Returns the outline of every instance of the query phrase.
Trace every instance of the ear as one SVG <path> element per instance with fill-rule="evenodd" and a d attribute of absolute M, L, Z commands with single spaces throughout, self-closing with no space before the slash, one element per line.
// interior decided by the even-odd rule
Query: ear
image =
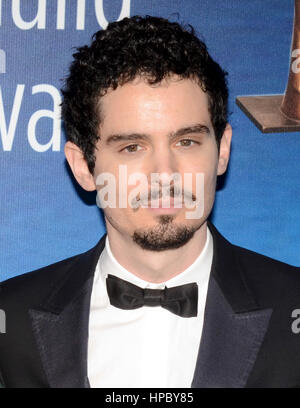
<path fill-rule="evenodd" d="M 69 141 L 65 145 L 64 149 L 65 155 L 73 174 L 75 178 L 82 188 L 88 191 L 92 191 L 96 189 L 94 181 L 93 176 L 90 172 L 82 151 L 77 145 Z"/>
<path fill-rule="evenodd" d="M 230 154 L 230 150 L 232 135 L 232 128 L 231 126 L 228 122 L 222 136 L 220 143 L 219 157 L 217 175 L 221 175 L 225 173 L 229 160 Z"/>

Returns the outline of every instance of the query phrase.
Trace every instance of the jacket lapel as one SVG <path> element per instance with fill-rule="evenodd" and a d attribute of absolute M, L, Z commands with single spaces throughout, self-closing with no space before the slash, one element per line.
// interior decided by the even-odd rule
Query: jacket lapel
<path fill-rule="evenodd" d="M 224 297 L 222 292 L 214 279 L 212 279 L 209 288 L 203 329 L 201 341 L 192 387 L 207 388 L 241 388 L 245 387 L 247 380 L 255 361 L 267 328 L 270 316 L 272 311 L 268 309 L 249 312 L 235 313 Z"/>
<path fill-rule="evenodd" d="M 87 372 L 87 355 L 90 302 L 94 273 L 98 259 L 105 245 L 105 234 L 97 245 L 92 250 L 63 262 L 62 279 L 51 292 L 50 296 L 42 303 L 38 309 L 31 309 L 29 313 L 33 331 L 37 344 L 44 370 L 50 387 L 59 388 L 84 388 L 89 387 Z"/>
<path fill-rule="evenodd" d="M 202 334 L 192 387 L 221 387 L 240 388 L 245 387 L 265 335 L 272 312 L 272 309 L 260 309 L 247 286 L 246 281 L 231 244 L 221 236 L 211 223 L 207 223 L 213 236 L 214 248 L 214 255 L 207 296 Z"/>

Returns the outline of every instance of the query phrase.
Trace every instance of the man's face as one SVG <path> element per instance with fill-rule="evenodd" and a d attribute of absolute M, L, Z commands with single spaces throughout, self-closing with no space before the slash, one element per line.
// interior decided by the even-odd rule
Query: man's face
<path fill-rule="evenodd" d="M 189 79 L 178 80 L 174 77 L 155 86 L 150 86 L 141 78 L 137 78 L 133 81 L 108 92 L 101 100 L 101 113 L 100 139 L 97 144 L 94 180 L 98 191 L 104 186 L 99 184 L 99 174 L 110 173 L 116 181 L 116 208 L 103 208 L 108 232 L 113 230 L 127 239 L 131 239 L 143 248 L 158 251 L 180 247 L 190 240 L 196 231 L 203 225 L 211 210 L 214 199 L 217 174 L 224 172 L 218 168 L 219 158 L 215 136 L 208 109 L 208 97 L 195 82 Z M 161 208 L 163 201 L 155 201 L 160 208 L 152 208 L 150 192 L 154 184 L 153 172 L 161 176 L 158 190 L 161 194 L 163 185 L 171 185 L 170 196 L 175 191 L 175 197 L 180 197 L 181 208 L 174 208 L 172 197 L 170 201 L 171 208 Z M 131 197 L 124 208 L 119 208 L 119 182 L 121 177 L 122 186 L 127 185 L 126 198 Z M 204 207 L 199 216 L 190 218 L 186 215 L 197 208 L 191 206 L 191 197 L 201 201 Z M 137 182 L 133 185 L 128 185 L 128 181 L 133 173 L 143 174 L 146 178 L 148 185 Z M 167 178 L 175 173 L 180 173 L 182 190 L 171 190 L 175 180 Z M 204 191 L 197 195 L 197 173 L 199 176 L 198 183 L 203 180 Z M 137 200 L 146 197 L 144 193 L 149 194 L 148 208 Z M 136 209 L 130 204 L 134 196 L 140 205 Z M 189 185 L 184 185 L 184 177 L 188 177 L 190 181 Z M 134 193 L 139 185 L 142 194 Z M 127 180 L 124 184 L 124 169 L 126 169 Z M 120 176 L 120 164 L 123 172 Z M 185 200 L 190 205 L 186 208 Z M 176 196 L 179 191 L 181 196 Z"/>

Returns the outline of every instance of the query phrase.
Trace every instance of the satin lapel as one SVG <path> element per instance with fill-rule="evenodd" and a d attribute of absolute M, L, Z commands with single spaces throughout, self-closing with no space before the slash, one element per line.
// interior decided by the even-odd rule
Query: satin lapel
<path fill-rule="evenodd" d="M 268 309 L 249 312 L 235 313 L 224 297 L 222 292 L 215 280 L 212 278 L 209 286 L 204 323 L 201 341 L 192 387 L 208 388 L 212 387 L 241 388 L 245 387 L 248 378 L 267 329 L 272 310 Z"/>
<path fill-rule="evenodd" d="M 87 362 L 88 330 L 90 306 L 90 300 L 93 283 L 93 278 L 96 265 L 105 244 L 105 235 L 94 249 L 77 257 L 70 267 L 66 265 L 66 270 L 62 274 L 63 278 L 41 305 L 39 309 L 30 309 L 29 314 L 31 319 L 33 331 L 45 373 L 50 387 L 59 388 L 86 388 L 90 386 L 87 375 Z"/>
<path fill-rule="evenodd" d="M 82 388 L 87 386 L 87 346 L 88 332 L 89 310 L 89 301 L 91 288 L 93 281 L 91 277 L 77 298 L 73 301 L 59 314 L 37 310 L 30 310 L 30 314 L 32 321 L 32 325 L 45 372 L 49 382 L 50 387 L 59 388 L 73 387 Z"/>
<path fill-rule="evenodd" d="M 264 338 L 272 312 L 272 309 L 261 309 L 256 302 L 247 284 L 246 278 L 243 273 L 243 269 L 238 260 L 237 249 L 221 236 L 211 223 L 207 223 L 213 237 L 214 252 L 206 303 L 202 334 L 192 387 L 223 387 L 240 388 L 245 387 L 250 373 Z"/>

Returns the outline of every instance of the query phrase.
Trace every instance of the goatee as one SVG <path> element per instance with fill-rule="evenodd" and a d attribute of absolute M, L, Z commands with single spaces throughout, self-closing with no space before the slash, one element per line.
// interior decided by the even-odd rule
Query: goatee
<path fill-rule="evenodd" d="M 194 233 L 198 230 L 200 226 L 191 227 L 184 225 L 180 225 L 173 223 L 174 216 L 169 215 L 158 215 L 159 224 L 147 229 L 135 230 L 132 236 L 133 241 L 137 244 L 143 249 L 154 251 L 161 251 L 171 249 L 175 249 L 180 247 L 184 245 L 193 237 Z"/>

